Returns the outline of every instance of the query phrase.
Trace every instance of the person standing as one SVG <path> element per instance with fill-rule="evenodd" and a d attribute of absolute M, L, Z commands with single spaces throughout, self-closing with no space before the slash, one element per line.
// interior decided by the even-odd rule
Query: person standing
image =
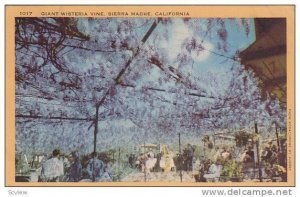
<path fill-rule="evenodd" d="M 77 182 L 79 181 L 81 177 L 82 167 L 79 160 L 79 153 L 77 152 L 73 152 L 69 154 L 68 158 L 70 165 L 68 169 L 67 177 L 67 181 L 70 182 Z"/>
<path fill-rule="evenodd" d="M 221 156 L 224 162 L 225 161 L 226 162 L 232 159 L 231 153 L 228 152 L 226 148 L 223 148 L 222 153 L 221 151 Z"/>
<path fill-rule="evenodd" d="M 194 149 L 189 143 L 187 149 L 187 155 L 188 153 L 187 158 L 187 171 L 192 171 L 193 169 L 193 161 L 194 153 Z"/>
<path fill-rule="evenodd" d="M 43 182 L 57 182 L 61 181 L 64 174 L 64 168 L 63 163 L 60 159 L 60 151 L 59 149 L 55 149 L 52 153 L 52 157 L 48 160 L 43 163 L 42 168 L 40 180 Z"/>
<path fill-rule="evenodd" d="M 104 164 L 99 158 L 98 160 L 98 154 L 95 152 L 93 152 L 88 162 L 86 170 L 88 175 L 88 178 L 95 181 L 101 177 L 104 172 L 105 165 Z"/>

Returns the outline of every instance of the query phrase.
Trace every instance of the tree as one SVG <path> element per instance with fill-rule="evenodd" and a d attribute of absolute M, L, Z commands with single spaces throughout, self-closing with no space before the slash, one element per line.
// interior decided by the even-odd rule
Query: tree
<path fill-rule="evenodd" d="M 64 147 L 66 151 L 77 148 L 84 148 L 86 152 L 91 151 L 91 147 L 85 144 L 91 144 L 93 137 L 91 128 L 95 128 L 94 138 L 101 134 L 104 138 L 115 133 L 126 132 L 125 129 L 117 128 L 107 125 L 97 134 L 99 123 L 107 121 L 113 121 L 130 120 L 134 126 L 128 127 L 128 135 L 137 139 L 158 136 L 163 132 L 166 137 L 161 137 L 167 140 L 176 136 L 177 131 L 184 129 L 192 136 L 196 136 L 205 129 L 224 128 L 249 125 L 253 120 L 260 119 L 264 122 L 270 122 L 270 116 L 265 113 L 265 104 L 260 98 L 260 92 L 257 86 L 257 80 L 253 74 L 236 65 L 230 73 L 213 73 L 209 72 L 194 74 L 194 65 L 199 64 L 207 55 L 211 54 L 229 61 L 238 62 L 236 51 L 232 52 L 227 40 L 229 34 L 228 29 L 231 25 L 243 27 L 245 35 L 249 33 L 249 19 L 129 19 L 59 18 L 16 18 L 16 104 L 17 138 L 22 143 L 30 143 L 27 139 L 29 131 L 30 139 L 39 136 L 37 140 L 49 147 L 56 145 Z M 274 118 L 283 111 L 277 107 L 272 108 Z M 131 139 L 116 139 L 115 143 L 121 142 L 125 144 Z M 209 41 L 210 36 L 217 48 L 213 50 Z M 44 137 L 51 133 L 53 142 Z M 179 41 L 174 45 L 173 40 Z M 182 34 L 186 36 L 177 37 Z M 26 144 L 20 147 L 25 148 Z"/>

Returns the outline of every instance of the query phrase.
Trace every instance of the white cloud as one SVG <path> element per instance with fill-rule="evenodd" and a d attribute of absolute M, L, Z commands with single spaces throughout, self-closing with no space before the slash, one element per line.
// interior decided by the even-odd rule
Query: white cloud
<path fill-rule="evenodd" d="M 182 49 L 182 44 L 185 39 L 194 37 L 197 41 L 198 43 L 202 43 L 202 40 L 199 36 L 194 34 L 193 30 L 188 27 L 182 20 L 183 19 L 176 19 L 173 24 L 169 26 L 170 32 L 170 36 L 168 40 L 169 41 L 164 41 L 161 43 L 161 47 L 164 48 L 168 49 L 168 54 L 169 58 L 171 61 L 175 59 L 179 53 L 189 53 L 185 50 L 187 49 Z M 191 56 L 194 60 L 195 61 L 200 62 L 205 60 L 209 57 L 210 53 L 211 52 L 208 51 L 213 49 L 213 44 L 209 42 L 204 42 L 203 41 L 202 46 L 206 49 L 198 53 L 194 51 L 192 53 L 191 51 Z"/>

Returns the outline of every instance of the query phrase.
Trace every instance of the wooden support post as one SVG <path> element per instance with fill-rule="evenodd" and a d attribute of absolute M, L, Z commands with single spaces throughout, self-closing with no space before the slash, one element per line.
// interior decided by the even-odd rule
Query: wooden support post
<path fill-rule="evenodd" d="M 259 140 L 257 140 L 256 145 L 257 158 L 257 162 L 259 173 L 259 179 L 261 183 L 262 181 L 262 175 L 261 166 L 260 159 L 259 144 Z M 258 134 L 258 127 L 256 122 L 255 125 L 255 133 Z"/>
<path fill-rule="evenodd" d="M 93 174 L 92 181 L 95 182 L 95 171 L 94 173 L 95 167 L 95 160 L 97 156 L 97 141 L 98 125 L 98 116 L 99 108 L 97 105 L 96 108 L 95 121 L 94 119 L 95 123 L 94 136 L 94 142 L 93 157 L 94 157 L 93 160 Z"/>
<path fill-rule="evenodd" d="M 278 154 L 280 151 L 280 145 L 279 136 L 277 124 L 275 121 L 275 128 L 277 143 L 277 148 Z"/>
<path fill-rule="evenodd" d="M 146 164 L 145 153 L 146 155 L 145 150 L 145 140 L 144 142 L 144 148 L 143 146 L 144 150 L 143 148 L 144 156 L 143 154 L 144 160 L 143 158 L 144 166 L 144 180 L 146 183 L 147 179 L 146 175 L 147 177 L 146 172 Z"/>
<path fill-rule="evenodd" d="M 118 153 L 118 170 L 120 170 L 121 162 L 121 151 L 120 153 L 121 150 L 119 146 Z"/>
<path fill-rule="evenodd" d="M 181 146 L 181 138 L 180 133 L 178 133 L 179 139 L 179 158 L 180 172 L 180 180 L 182 183 L 182 161 Z"/>

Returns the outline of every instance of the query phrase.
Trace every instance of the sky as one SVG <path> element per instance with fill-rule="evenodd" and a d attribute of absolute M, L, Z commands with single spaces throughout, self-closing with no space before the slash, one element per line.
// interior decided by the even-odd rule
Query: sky
<path fill-rule="evenodd" d="M 233 21 L 226 20 L 225 24 L 227 28 L 228 34 L 227 42 L 228 44 L 228 50 L 226 53 L 218 52 L 217 46 L 218 44 L 217 31 L 212 30 L 210 36 L 200 35 L 202 34 L 197 35 L 198 40 L 201 41 L 203 40 L 203 44 L 206 50 L 199 54 L 198 56 L 195 54 L 192 55 L 195 61 L 195 71 L 199 72 L 209 71 L 214 72 L 218 71 L 225 72 L 229 70 L 232 65 L 233 61 L 231 60 L 224 63 L 225 58 L 214 54 L 208 50 L 220 53 L 218 54 L 223 54 L 229 57 L 234 56 L 237 49 L 242 50 L 246 48 L 255 41 L 255 37 L 254 20 L 250 18 L 250 31 L 247 36 L 243 28 L 237 24 L 233 24 Z M 181 51 L 180 47 L 183 40 L 189 37 L 193 36 L 193 32 L 187 28 L 187 25 L 183 23 L 182 19 L 175 19 L 175 21 L 171 26 L 172 27 L 171 34 L 171 40 L 167 43 L 163 43 L 161 47 L 166 47 L 170 48 L 169 52 L 170 58 L 175 58 L 177 53 Z M 206 20 L 202 20 L 202 28 L 206 28 L 204 24 Z"/>
<path fill-rule="evenodd" d="M 240 66 L 239 62 L 226 58 L 229 57 L 234 57 L 237 50 L 241 51 L 247 48 L 252 43 L 255 41 L 254 19 L 248 19 L 249 23 L 249 32 L 247 36 L 244 28 L 241 24 L 241 20 L 237 18 L 234 22 L 232 19 L 225 19 L 225 25 L 227 32 L 227 51 L 218 50 L 218 44 L 220 44 L 220 39 L 218 35 L 219 26 L 214 23 L 210 29 L 210 33 L 208 33 L 207 19 L 192 19 L 186 23 L 181 18 L 171 19 L 171 22 L 167 24 L 158 24 L 158 25 L 148 40 L 150 43 L 154 38 L 154 43 L 156 47 L 163 49 L 162 51 L 166 51 L 165 55 L 168 63 L 174 68 L 178 68 L 178 63 L 176 60 L 178 54 L 190 54 L 182 45 L 187 39 L 195 38 L 198 43 L 202 43 L 204 50 L 197 54 L 196 52 L 192 51 L 191 56 L 194 62 L 186 64 L 183 69 L 185 75 L 190 74 L 195 77 L 199 77 L 203 80 L 197 82 L 208 92 L 213 96 L 216 93 L 214 88 L 210 88 L 209 82 L 210 76 L 217 76 L 217 82 L 222 84 L 224 86 L 223 90 L 226 90 L 232 76 L 231 69 L 233 65 Z M 141 86 L 149 82 L 154 82 L 155 85 L 163 74 L 158 67 L 152 66 L 151 73 L 147 76 L 143 76 L 142 82 L 138 82 Z M 168 88 L 169 85 L 174 87 L 174 84 L 163 83 L 158 85 L 164 88 Z M 156 39 L 158 34 L 158 37 L 165 34 L 167 38 Z M 142 29 L 144 31 L 141 35 L 148 30 L 148 26 Z M 219 56 L 211 52 L 216 52 Z M 219 55 L 224 55 L 225 57 L 221 56 Z"/>
<path fill-rule="evenodd" d="M 247 36 L 242 29 L 237 27 L 238 26 L 233 25 L 228 28 L 228 52 L 226 55 L 230 57 L 234 55 L 236 50 L 239 49 L 240 51 L 247 48 L 249 45 L 255 41 L 255 34 L 254 23 L 252 19 L 251 18 L 251 23 L 249 35 Z M 205 70 L 218 71 L 228 71 L 232 65 L 233 61 L 231 60 L 226 61 L 228 62 L 223 63 L 226 58 L 222 57 L 212 54 L 210 54 L 205 60 L 199 63 L 197 68 L 201 71 Z M 212 45 L 216 47 L 216 44 L 213 39 L 209 41 L 211 41 Z M 229 25 L 229 22 L 227 22 L 227 25 Z M 215 47 L 214 48 L 216 51 Z"/>
<path fill-rule="evenodd" d="M 154 39 L 152 34 L 167 34 L 168 40 L 160 40 L 154 43 L 158 47 L 167 50 L 168 57 L 170 60 L 175 59 L 178 53 L 182 52 L 181 45 L 184 40 L 193 36 L 196 37 L 197 41 L 204 43 L 202 43 L 206 50 L 205 50 L 198 54 L 192 53 L 195 63 L 193 70 L 200 73 L 204 71 L 228 71 L 233 62 L 231 60 L 225 63 L 226 58 L 211 53 L 210 50 L 230 57 L 234 55 L 237 49 L 242 50 L 248 47 L 251 43 L 255 41 L 254 19 L 248 19 L 250 30 L 247 36 L 239 20 L 235 22 L 228 19 L 225 20 L 225 25 L 228 32 L 227 42 L 228 44 L 228 51 L 225 53 L 218 51 L 218 39 L 217 30 L 213 24 L 211 30 L 211 34 L 207 35 L 203 35 L 203 31 L 207 30 L 206 19 L 196 19 L 192 23 L 196 24 L 195 27 L 200 28 L 202 32 L 201 32 L 189 27 L 187 23 L 184 23 L 181 18 L 171 18 L 172 22 L 166 25 L 159 23 L 148 40 L 148 42 Z M 89 34 L 93 40 L 94 37 L 96 40 L 99 32 L 95 30 L 98 28 L 94 21 L 88 21 L 85 19 L 81 19 L 78 26 L 79 30 Z M 150 20 L 147 25 L 141 27 L 139 31 L 135 31 L 140 38 L 141 39 L 152 24 Z M 111 19 L 115 22 L 122 20 L 123 19 Z M 106 23 L 113 26 L 116 23 Z M 132 19 L 136 21 L 140 19 Z"/>

